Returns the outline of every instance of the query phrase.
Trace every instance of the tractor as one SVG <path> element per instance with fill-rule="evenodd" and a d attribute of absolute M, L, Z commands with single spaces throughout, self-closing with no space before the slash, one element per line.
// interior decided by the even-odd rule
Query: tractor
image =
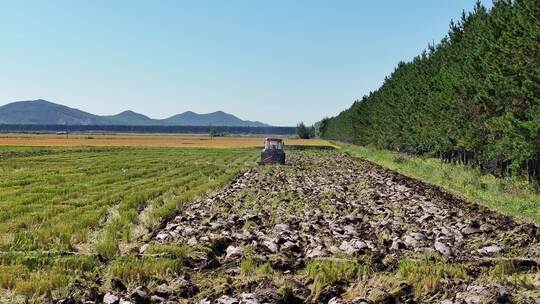
<path fill-rule="evenodd" d="M 264 144 L 264 148 L 261 153 L 261 159 L 259 164 L 285 164 L 285 158 L 284 143 L 282 139 L 276 138 L 266 138 Z"/>

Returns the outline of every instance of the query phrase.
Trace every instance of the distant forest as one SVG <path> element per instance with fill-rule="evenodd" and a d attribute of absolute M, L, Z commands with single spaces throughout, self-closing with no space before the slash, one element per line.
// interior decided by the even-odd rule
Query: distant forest
<path fill-rule="evenodd" d="M 540 178 L 540 0 L 494 1 L 494 5 L 489 11 L 478 2 L 472 13 L 463 13 L 460 22 L 451 22 L 448 35 L 438 44 L 429 46 L 425 51 L 410 62 L 401 62 L 378 90 L 354 102 L 352 106 L 335 117 L 324 119 L 317 124 L 320 137 L 365 145 L 370 145 L 414 154 L 438 156 L 445 161 L 476 165 L 485 170 L 504 175 L 528 174 L 529 178 L 538 182 Z"/>
<path fill-rule="evenodd" d="M 219 126 L 148 126 L 102 125 L 29 125 L 7 124 L 0 124 L 0 133 L 13 132 L 112 132 L 135 133 L 184 133 L 207 134 L 211 132 L 222 135 L 231 134 L 261 134 L 284 135 L 293 135 L 297 129 L 293 127 L 241 127 Z"/>

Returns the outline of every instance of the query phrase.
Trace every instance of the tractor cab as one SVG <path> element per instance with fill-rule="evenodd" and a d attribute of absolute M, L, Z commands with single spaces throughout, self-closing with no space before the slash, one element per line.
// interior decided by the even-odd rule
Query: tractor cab
<path fill-rule="evenodd" d="M 282 139 L 278 138 L 266 138 L 264 144 L 264 148 L 261 153 L 261 157 L 260 164 L 285 164 L 285 160 L 284 143 Z"/>

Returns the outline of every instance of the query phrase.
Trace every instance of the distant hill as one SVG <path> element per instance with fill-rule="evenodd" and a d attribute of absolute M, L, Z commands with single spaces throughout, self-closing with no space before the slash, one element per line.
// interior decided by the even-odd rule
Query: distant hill
<path fill-rule="evenodd" d="M 191 111 L 188 111 L 183 113 L 175 115 L 161 121 L 167 125 L 178 125 L 201 126 L 206 126 L 210 125 L 219 126 L 269 126 L 265 124 L 257 121 L 242 120 L 231 114 L 226 113 L 222 111 L 215 112 L 206 114 L 198 114 Z"/>
<path fill-rule="evenodd" d="M 128 110 L 118 114 L 110 116 L 101 116 L 114 122 L 121 125 L 157 125 L 156 120 L 152 119 L 145 115 L 131 111 L 132 110 Z"/>
<path fill-rule="evenodd" d="M 50 124 L 73 125 L 92 125 L 107 124 L 107 119 L 96 115 L 43 100 L 35 100 L 33 101 L 24 101 L 14 102 L 0 107 L 0 123 L 9 124 Z"/>
<path fill-rule="evenodd" d="M 221 111 L 205 114 L 198 114 L 190 111 L 175 115 L 165 119 L 153 119 L 145 115 L 128 110 L 115 115 L 106 115 L 102 116 L 93 114 L 44 100 L 39 100 L 14 102 L 0 107 L 0 124 L 51 125 L 119 125 L 142 126 L 150 125 L 163 126 L 217 126 L 240 127 L 265 127 L 269 125 L 256 121 L 243 120 L 233 115 Z"/>

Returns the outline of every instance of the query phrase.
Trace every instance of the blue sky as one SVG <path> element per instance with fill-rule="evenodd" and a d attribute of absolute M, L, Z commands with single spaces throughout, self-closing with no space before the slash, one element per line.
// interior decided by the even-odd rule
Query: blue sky
<path fill-rule="evenodd" d="M 158 119 L 189 110 L 201 113 L 223 110 L 245 119 L 258 120 L 277 125 L 293 125 L 300 121 L 312 123 L 326 116 L 332 116 L 347 108 L 356 99 L 377 88 L 400 60 L 409 60 L 423 50 L 429 42 L 440 40 L 447 32 L 450 19 L 459 19 L 462 10 L 472 10 L 474 0 L 348 1 L 258 1 L 78 1 L 0 1 L 0 105 L 15 101 L 41 98 L 97 114 L 113 114 L 129 109 Z"/>

